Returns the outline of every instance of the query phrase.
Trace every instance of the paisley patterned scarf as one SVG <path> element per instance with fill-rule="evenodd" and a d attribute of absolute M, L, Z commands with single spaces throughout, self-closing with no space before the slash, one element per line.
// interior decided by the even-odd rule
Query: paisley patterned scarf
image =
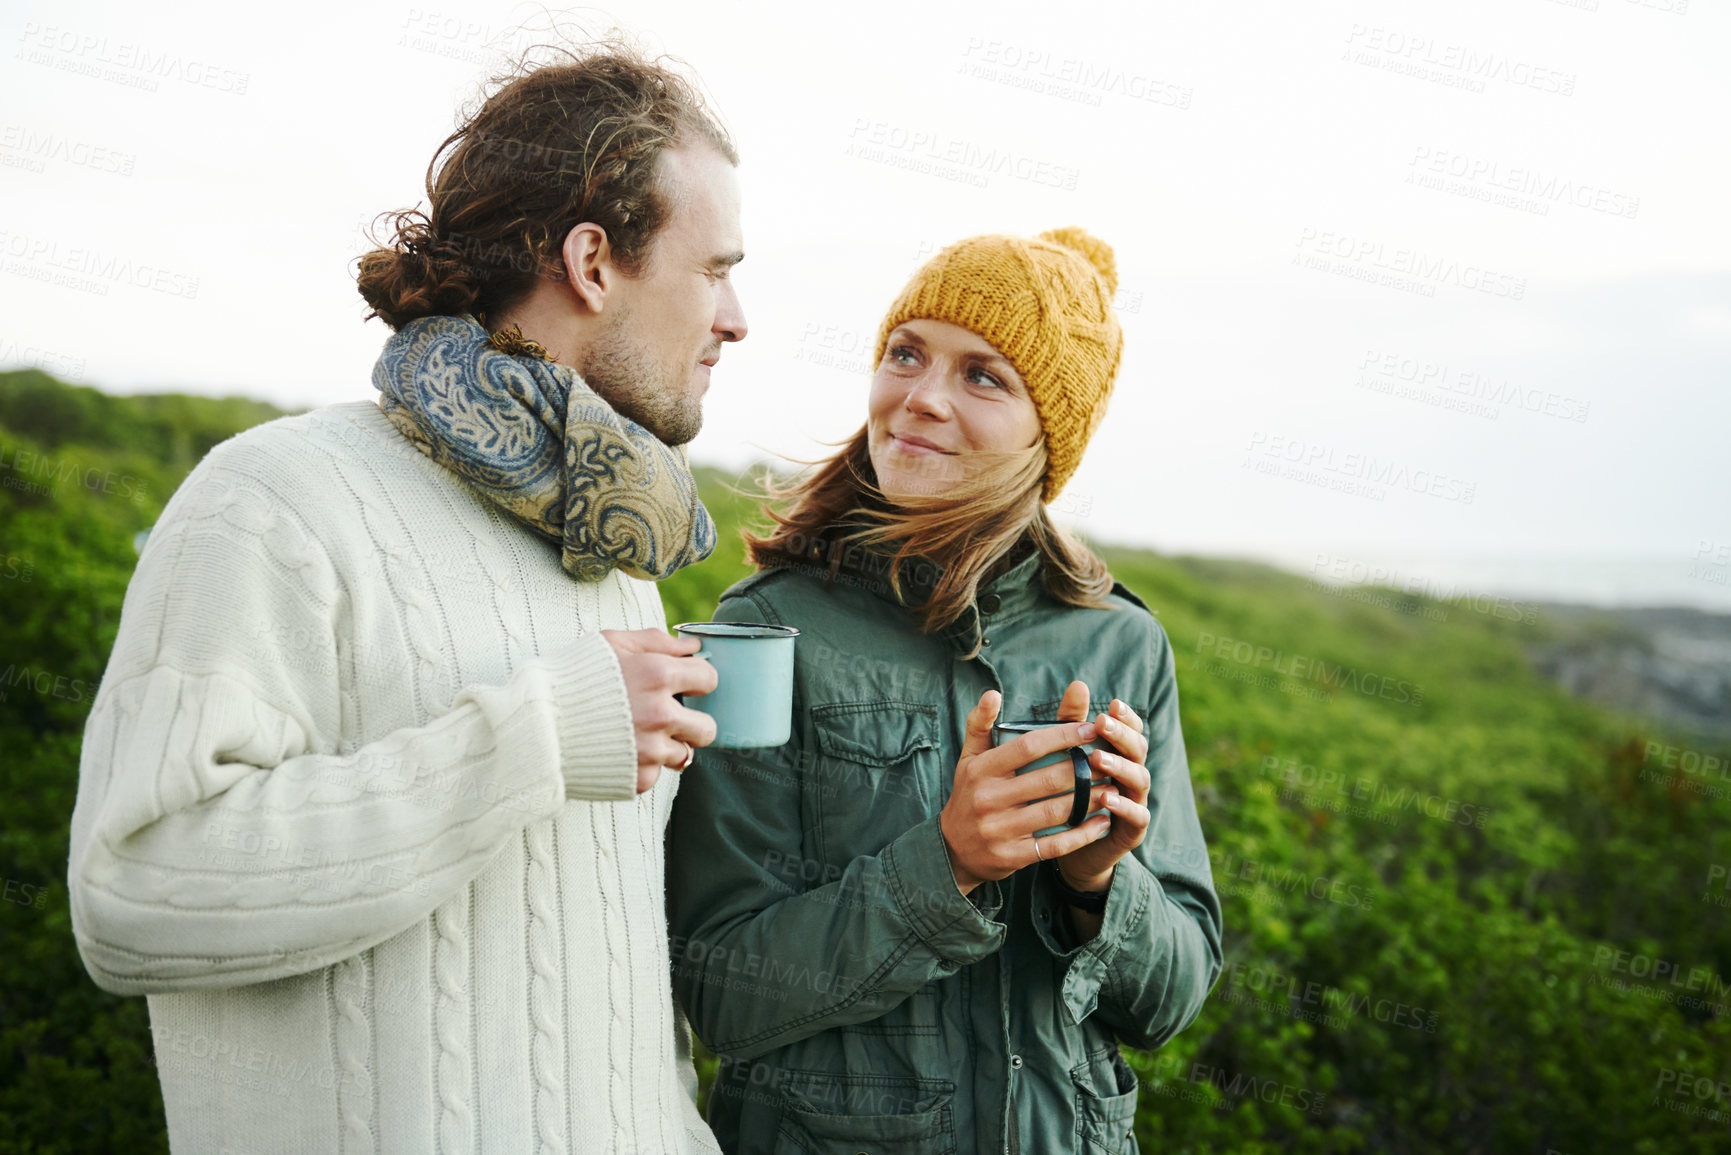
<path fill-rule="evenodd" d="M 618 414 L 570 368 L 551 361 L 531 342 L 492 339 L 474 316 L 428 316 L 407 323 L 387 341 L 372 375 L 383 413 L 421 451 L 456 474 L 515 518 L 562 546 L 562 567 L 576 579 L 594 582 L 616 567 L 635 577 L 656 581 L 708 557 L 716 546 L 716 526 L 700 501 L 684 447 L 670 448 L 637 423 Z"/>

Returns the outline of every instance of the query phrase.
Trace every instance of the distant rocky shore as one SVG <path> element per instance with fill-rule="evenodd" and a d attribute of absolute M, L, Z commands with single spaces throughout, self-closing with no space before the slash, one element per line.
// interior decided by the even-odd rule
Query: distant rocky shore
<path fill-rule="evenodd" d="M 1731 741 L 1731 616 L 1684 608 L 1608 609 L 1588 606 L 1551 604 L 1541 606 L 1541 615 L 1557 627 L 1557 637 L 1528 651 L 1535 668 L 1577 696 L 1648 718 L 1682 736 Z"/>

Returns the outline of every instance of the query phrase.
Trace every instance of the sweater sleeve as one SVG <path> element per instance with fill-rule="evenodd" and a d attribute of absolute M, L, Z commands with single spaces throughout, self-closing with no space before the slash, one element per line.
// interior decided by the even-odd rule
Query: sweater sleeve
<path fill-rule="evenodd" d="M 1032 871 L 1031 910 L 1037 935 L 1061 964 L 1060 999 L 1075 1023 L 1094 1014 L 1129 1045 L 1153 1050 L 1174 1036 L 1196 1019 L 1222 967 L 1222 919 L 1192 790 L 1180 723 L 1174 654 L 1163 630 L 1156 630 L 1154 699 L 1147 715 L 1150 827 L 1143 843 L 1117 863 L 1099 931 L 1086 943 L 1076 947 L 1066 932 L 1066 911 L 1048 871 Z"/>
<path fill-rule="evenodd" d="M 344 662 L 345 585 L 373 578 L 339 572 L 306 524 L 262 487 L 205 462 L 171 502 L 152 534 L 126 595 L 116 643 L 85 730 L 68 874 L 75 938 L 97 985 L 117 993 L 152 993 L 256 983 L 321 969 L 413 926 L 477 875 L 507 839 L 572 798 L 629 799 L 635 795 L 635 745 L 628 699 L 615 655 L 598 632 L 562 651 L 520 662 L 503 686 L 468 685 L 428 720 L 345 750 L 337 737 L 352 688 Z M 406 676 L 377 693 L 413 693 Z"/>

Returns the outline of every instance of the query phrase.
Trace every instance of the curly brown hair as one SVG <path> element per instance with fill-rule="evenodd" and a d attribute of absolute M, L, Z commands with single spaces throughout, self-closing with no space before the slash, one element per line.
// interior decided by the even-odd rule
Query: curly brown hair
<path fill-rule="evenodd" d="M 737 166 L 738 153 L 726 130 L 712 117 L 695 85 L 657 60 L 651 61 L 623 42 L 615 40 L 555 51 L 563 58 L 539 63 L 520 62 L 510 73 L 493 79 L 480 107 L 438 147 L 426 173 L 430 215 L 415 209 L 379 214 L 393 226 L 394 238 L 359 258 L 356 283 L 371 312 L 394 330 L 421 316 L 501 313 L 524 299 L 539 278 L 564 279 L 559 250 L 568 232 L 581 223 L 595 223 L 606 231 L 614 259 L 628 276 L 641 272 L 658 232 L 675 209 L 661 175 L 660 155 L 670 148 L 705 142 Z"/>

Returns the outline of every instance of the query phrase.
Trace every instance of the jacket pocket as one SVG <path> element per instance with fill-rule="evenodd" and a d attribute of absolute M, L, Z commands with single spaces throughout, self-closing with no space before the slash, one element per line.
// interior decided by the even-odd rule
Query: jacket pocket
<path fill-rule="evenodd" d="M 887 1076 L 828 1075 L 815 1072 L 791 1072 L 783 1090 L 783 1103 L 773 1155 L 938 1155 L 954 1155 L 956 1148 L 952 1114 L 954 1084 L 948 1081 Z"/>
<path fill-rule="evenodd" d="M 1135 1155 L 1138 1149 L 1133 1134 L 1139 1087 L 1137 1077 L 1114 1047 L 1111 1051 L 1098 1052 L 1071 1069 L 1075 1092 L 1078 1141 L 1077 1150 L 1085 1155 Z"/>
<path fill-rule="evenodd" d="M 810 711 L 817 758 L 814 769 L 815 805 L 820 850 L 827 862 L 840 869 L 857 856 L 878 854 L 889 842 L 939 811 L 938 710 L 929 704 L 875 701 L 817 706 Z"/>
<path fill-rule="evenodd" d="M 1087 720 L 1092 720 L 1095 715 L 1106 711 L 1108 705 L 1114 697 L 1118 697 L 1131 704 L 1141 718 L 1147 719 L 1148 715 L 1144 707 L 1123 696 L 1090 684 L 1090 711 Z M 1031 720 L 1053 721 L 1063 697 L 1059 696 L 1032 703 L 1029 708 L 1027 716 Z"/>

